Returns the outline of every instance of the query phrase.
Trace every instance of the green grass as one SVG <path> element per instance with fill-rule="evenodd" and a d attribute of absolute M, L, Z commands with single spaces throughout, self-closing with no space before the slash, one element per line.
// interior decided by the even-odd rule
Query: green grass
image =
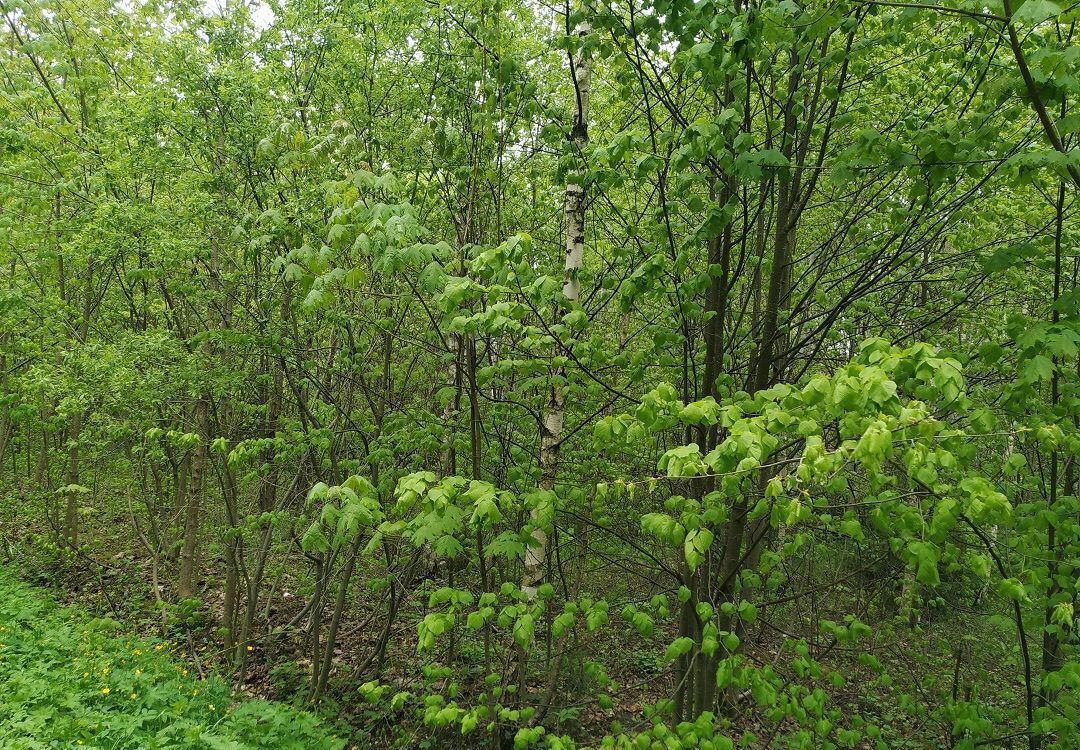
<path fill-rule="evenodd" d="M 0 568 L 0 750 L 36 750 L 40 748 L 81 748 L 107 750 L 157 750 L 174 749 L 245 750 L 259 748 L 279 750 L 340 750 L 346 743 L 337 739 L 312 715 L 278 703 L 255 700 L 232 700 L 228 683 L 216 678 L 202 680 L 189 675 L 187 665 L 172 656 L 168 643 L 121 634 L 119 622 L 94 618 L 77 608 L 61 608 L 43 592 L 17 580 L 11 573 Z"/>

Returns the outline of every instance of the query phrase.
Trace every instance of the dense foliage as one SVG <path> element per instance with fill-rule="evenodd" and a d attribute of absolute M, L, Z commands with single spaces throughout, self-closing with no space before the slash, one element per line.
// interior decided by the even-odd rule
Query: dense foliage
<path fill-rule="evenodd" d="M 172 658 L 173 647 L 167 643 L 117 635 L 123 624 L 106 618 L 92 618 L 77 610 L 57 608 L 39 592 L 15 580 L 8 571 L 0 572 L 0 645 L 0 685 L 3 691 L 0 713 L 4 736 L 3 748 L 26 750 L 59 747 L 154 749 L 200 747 L 224 750 L 284 749 L 299 750 L 340 750 L 346 743 L 329 736 L 312 715 L 262 700 L 233 704 L 228 683 L 217 679 L 196 679 L 185 665 Z"/>
<path fill-rule="evenodd" d="M 247 6 L 243 2 L 0 0 L 0 520 L 0 544 L 9 565 L 127 625 L 179 643 L 186 659 L 215 667 L 238 689 L 303 704 L 342 718 L 358 746 L 616 748 L 1080 747 L 1080 659 L 1075 607 L 1080 587 L 1080 315 L 1077 198 L 1080 194 L 1078 8 L 1055 0 L 924 3 L 877 0 L 622 0 L 553 6 L 509 0 L 284 0 Z M 51 644 L 23 639 L 27 684 L 37 676 Z"/>

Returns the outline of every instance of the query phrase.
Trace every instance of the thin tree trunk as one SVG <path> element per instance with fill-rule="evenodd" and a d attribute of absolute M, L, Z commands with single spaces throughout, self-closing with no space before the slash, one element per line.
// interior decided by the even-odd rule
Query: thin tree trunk
<path fill-rule="evenodd" d="M 70 547 L 74 548 L 78 547 L 78 504 L 80 469 L 80 462 L 79 439 L 82 427 L 82 411 L 77 411 L 72 415 L 68 439 L 68 468 L 66 477 L 64 531 L 65 540 Z"/>
<path fill-rule="evenodd" d="M 1064 546 L 1058 541 L 1058 523 L 1052 520 L 1047 527 L 1047 549 L 1049 573 L 1049 585 L 1042 642 L 1042 671 L 1044 676 L 1060 669 L 1064 661 L 1058 626 L 1054 624 L 1055 600 L 1060 595 L 1059 572 L 1062 563 Z M 1060 181 L 1056 205 L 1054 270 L 1051 321 L 1056 326 L 1060 319 L 1058 302 L 1061 296 L 1062 268 L 1062 239 L 1066 193 L 1065 182 Z M 1047 499 L 1047 507 L 1053 517 L 1061 492 L 1060 451 L 1054 448 L 1050 457 L 1050 484 Z M 1061 394 L 1060 373 L 1060 358 L 1055 356 L 1051 387 L 1051 405 L 1055 410 L 1059 404 Z M 1045 686 L 1039 691 L 1039 707 L 1045 707 L 1055 699 L 1056 694 Z M 1066 476 L 1065 492 L 1071 489 L 1071 476 Z"/>
<path fill-rule="evenodd" d="M 586 203 L 585 170 L 577 169 L 569 173 L 565 189 L 564 211 L 566 227 L 563 295 L 571 306 L 580 302 L 581 285 L 578 277 L 584 257 Z M 588 124 L 591 87 L 592 62 L 585 48 L 585 42 L 592 29 L 590 21 L 584 19 L 577 28 L 578 50 L 572 62 L 576 99 L 576 109 L 570 139 L 575 158 L 583 158 L 588 142 Z M 554 373 L 547 409 L 542 426 L 540 452 L 540 489 L 548 491 L 554 489 L 562 437 L 566 396 L 563 388 L 554 383 L 563 373 Z M 526 552 L 522 589 L 530 599 L 535 597 L 537 589 L 544 576 L 548 542 L 546 530 L 540 524 L 537 511 L 532 510 L 533 528 L 531 532 L 532 540 Z"/>
<path fill-rule="evenodd" d="M 197 568 L 196 557 L 202 498 L 205 485 L 205 472 L 208 454 L 209 426 L 209 394 L 205 392 L 196 407 L 197 433 L 200 439 L 191 462 L 190 487 L 184 512 L 184 530 L 180 558 L 180 571 L 177 592 L 180 599 L 193 597 Z"/>

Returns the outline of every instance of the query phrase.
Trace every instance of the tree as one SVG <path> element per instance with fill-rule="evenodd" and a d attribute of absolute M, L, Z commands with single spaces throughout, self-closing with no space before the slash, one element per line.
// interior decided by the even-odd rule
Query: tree
<path fill-rule="evenodd" d="M 158 628 L 196 660 L 229 672 L 236 683 L 346 711 L 361 744 L 649 747 L 1076 746 L 1077 698 L 1076 607 L 1078 403 L 1076 79 L 1075 9 L 1040 0 L 983 7 L 892 2 L 636 2 L 549 6 L 498 0 L 196 5 L 0 0 L 5 39 L 0 64 L 0 534 L 21 570 L 114 608 L 133 626 Z"/>

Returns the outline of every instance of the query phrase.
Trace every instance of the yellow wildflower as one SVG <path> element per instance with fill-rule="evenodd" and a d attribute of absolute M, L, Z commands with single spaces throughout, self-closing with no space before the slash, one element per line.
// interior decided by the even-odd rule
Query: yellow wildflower
<path fill-rule="evenodd" d="M 103 695 L 107 696 L 111 692 L 109 687 L 105 687 L 101 691 Z"/>

